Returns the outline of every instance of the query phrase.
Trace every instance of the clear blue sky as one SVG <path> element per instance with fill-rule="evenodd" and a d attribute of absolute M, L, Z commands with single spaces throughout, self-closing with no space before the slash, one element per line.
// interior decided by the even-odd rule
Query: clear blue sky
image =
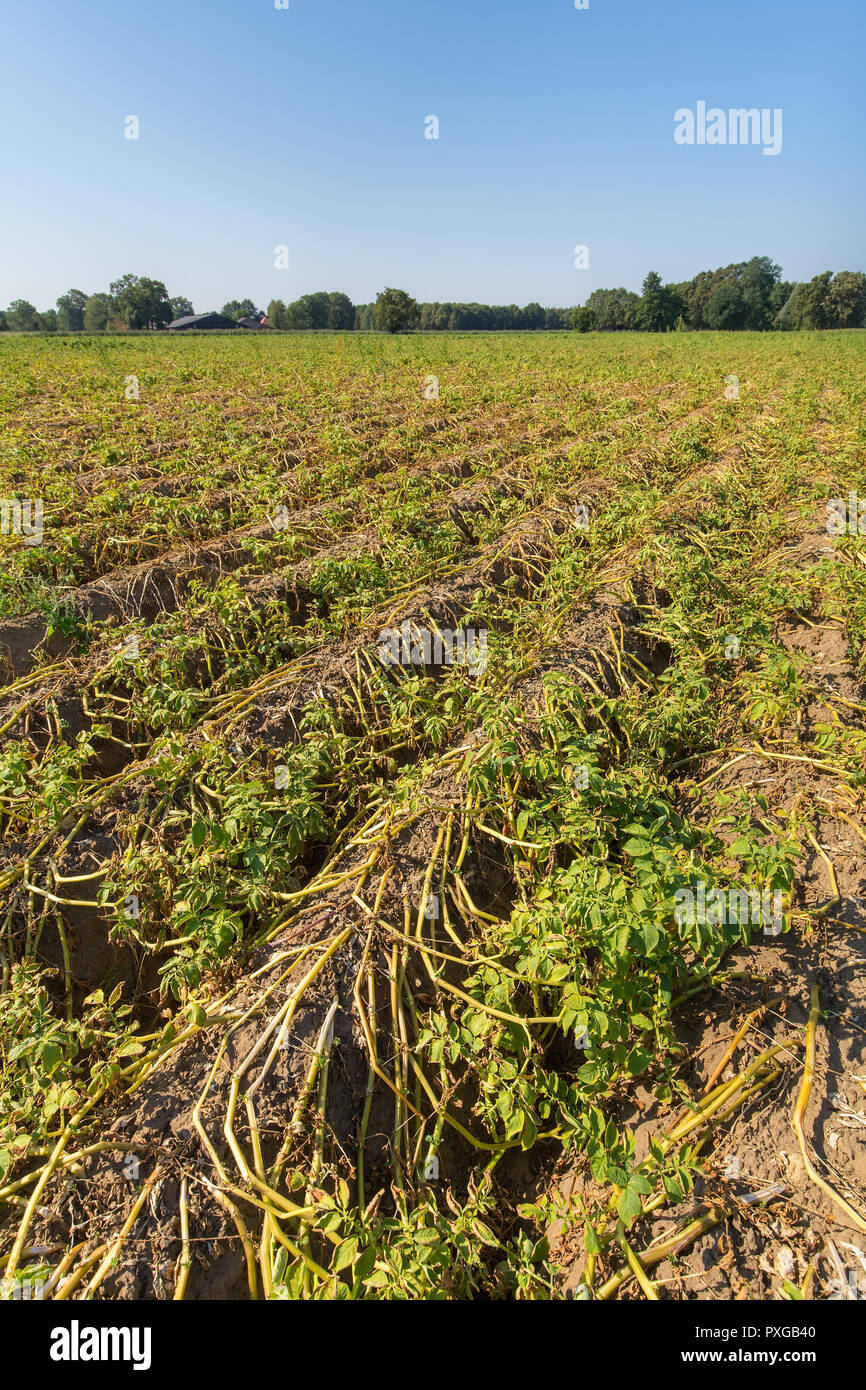
<path fill-rule="evenodd" d="M 421 299 L 572 305 L 600 285 L 637 288 L 650 267 L 670 281 L 755 254 L 773 255 L 789 279 L 805 279 L 826 269 L 866 269 L 866 17 L 860 0 L 591 0 L 585 12 L 566 0 L 294 0 L 285 11 L 268 0 L 3 0 L 0 99 L 3 205 L 0 239 L 0 306 L 20 296 L 46 309 L 71 285 L 92 293 L 127 271 L 154 276 L 202 310 L 248 295 L 261 304 L 321 288 L 342 290 L 361 303 L 390 283 Z M 702 101 L 722 107 L 783 108 L 783 152 L 766 157 L 759 147 L 680 147 L 673 142 L 674 110 Z M 273 269 L 276 244 L 290 246 L 290 270 Z M 574 270 L 573 247 L 590 247 L 590 270 Z M 424 120 L 431 113 L 441 121 L 439 141 L 424 139 Z M 140 140 L 123 138 L 128 114 L 140 118 Z"/>

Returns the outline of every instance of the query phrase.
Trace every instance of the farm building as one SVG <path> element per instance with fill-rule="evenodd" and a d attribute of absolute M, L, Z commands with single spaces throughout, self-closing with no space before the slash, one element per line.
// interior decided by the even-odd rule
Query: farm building
<path fill-rule="evenodd" d="M 169 329 L 174 331 L 197 330 L 209 330 L 216 329 L 223 330 L 234 329 L 238 326 L 232 319 L 216 312 L 193 314 L 180 317 L 169 324 Z"/>
<path fill-rule="evenodd" d="M 244 329 L 255 331 L 271 329 L 272 327 L 265 314 L 258 317 L 243 317 L 238 320 L 237 326 Z"/>

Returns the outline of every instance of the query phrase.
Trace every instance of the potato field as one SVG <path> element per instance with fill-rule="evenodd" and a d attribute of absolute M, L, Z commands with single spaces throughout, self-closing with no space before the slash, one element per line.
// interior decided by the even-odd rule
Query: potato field
<path fill-rule="evenodd" d="M 0 1271 L 4 1296 L 67 1300 L 627 1300 L 846 1299 L 866 1289 L 866 332 L 808 333 L 8 336 L 0 347 Z"/>

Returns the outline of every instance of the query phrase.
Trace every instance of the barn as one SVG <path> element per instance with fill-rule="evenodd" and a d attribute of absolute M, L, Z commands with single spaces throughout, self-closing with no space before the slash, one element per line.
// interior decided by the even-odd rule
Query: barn
<path fill-rule="evenodd" d="M 235 321 L 228 317 L 216 312 L 193 314 L 180 317 L 169 324 L 169 329 L 175 331 L 198 330 L 233 330 L 237 328 Z"/>

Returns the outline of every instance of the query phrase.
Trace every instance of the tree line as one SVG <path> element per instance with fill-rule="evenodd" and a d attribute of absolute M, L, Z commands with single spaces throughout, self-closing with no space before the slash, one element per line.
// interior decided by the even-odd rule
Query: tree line
<path fill-rule="evenodd" d="M 274 298 L 265 311 L 269 325 L 276 330 L 387 331 L 549 331 L 572 329 L 581 332 L 731 330 L 770 331 L 866 327 L 866 274 L 849 271 L 826 271 L 807 282 L 785 282 L 779 265 L 763 256 L 701 273 L 682 283 L 664 283 L 656 271 L 648 272 L 640 294 L 622 288 L 594 290 L 581 307 L 544 309 L 540 304 L 493 306 L 476 303 L 418 302 L 403 290 L 387 287 L 373 303 L 355 305 L 343 291 L 309 293 L 290 303 Z M 20 298 L 0 312 L 0 331 L 64 333 L 166 329 L 173 320 L 194 313 L 192 303 L 183 296 L 170 297 L 162 281 L 128 274 L 111 283 L 108 291 L 89 295 L 75 288 L 58 297 L 55 308 L 40 311 Z M 248 299 L 227 301 L 220 313 L 236 322 L 243 317 L 262 319 L 264 312 Z"/>
<path fill-rule="evenodd" d="M 641 296 L 622 288 L 595 290 L 573 315 L 573 326 L 580 331 L 747 330 L 756 331 L 866 327 L 866 275 L 860 272 L 825 272 L 804 283 L 783 281 L 780 267 L 767 257 L 756 257 L 712 271 L 703 271 L 687 282 L 663 284 L 657 272 L 650 272 L 643 283 Z"/>

